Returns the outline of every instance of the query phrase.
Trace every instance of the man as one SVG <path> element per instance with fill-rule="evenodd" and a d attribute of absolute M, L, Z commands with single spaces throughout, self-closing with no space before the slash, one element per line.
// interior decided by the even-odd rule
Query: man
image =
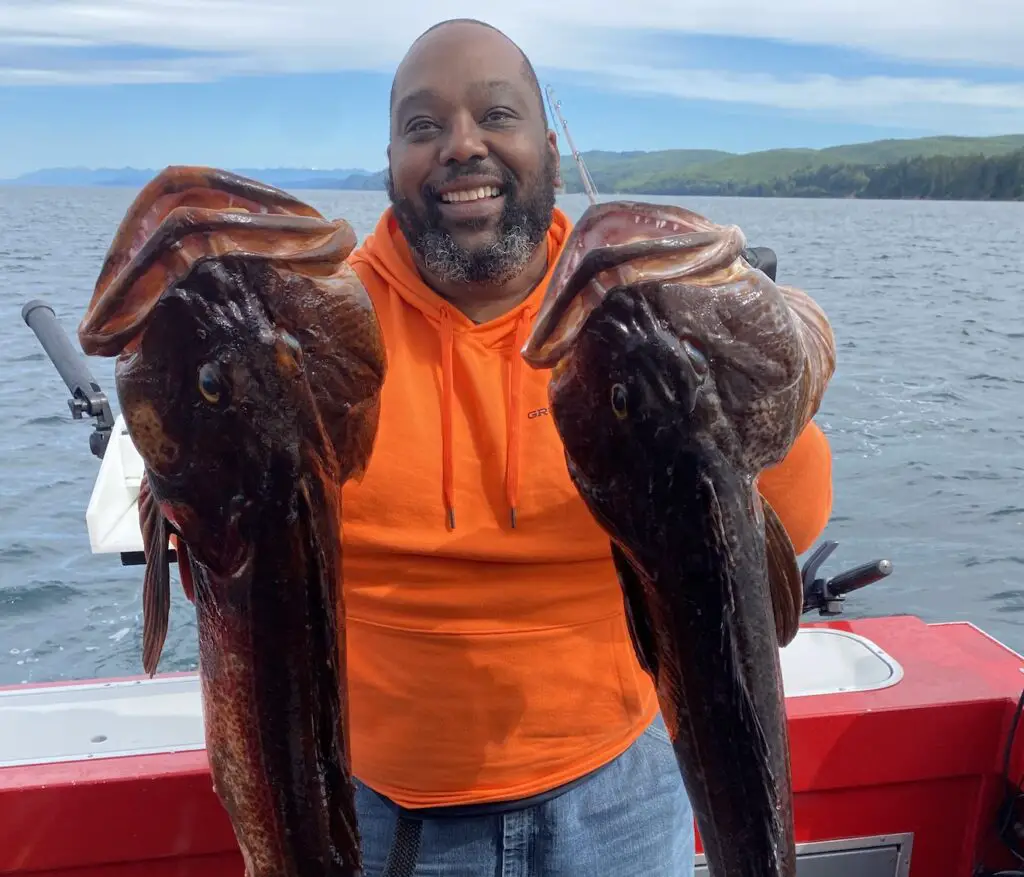
<path fill-rule="evenodd" d="M 515 44 L 491 27 L 463 19 L 434 27 L 414 43 L 393 78 L 389 155 L 391 206 L 351 260 L 378 310 L 389 358 L 378 439 L 366 477 L 344 489 L 345 561 L 353 767 L 359 782 L 358 809 L 368 875 L 380 875 L 392 849 L 394 873 L 455 876 L 508 875 L 551 877 L 681 877 L 693 872 L 693 817 L 649 677 L 640 669 L 630 641 L 608 543 L 570 483 L 560 442 L 547 409 L 547 374 L 527 369 L 519 355 L 571 223 L 554 204 L 560 161 L 533 69 Z M 761 490 L 778 511 L 799 552 L 807 549 L 826 524 L 831 504 L 830 452 L 821 431 L 811 425 L 784 463 L 762 477 Z"/>

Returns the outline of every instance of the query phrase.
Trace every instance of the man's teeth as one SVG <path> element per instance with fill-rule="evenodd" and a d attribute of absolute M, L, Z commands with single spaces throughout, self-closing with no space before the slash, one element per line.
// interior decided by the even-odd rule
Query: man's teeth
<path fill-rule="evenodd" d="M 477 200 L 483 198 L 499 196 L 500 192 L 498 187 L 490 186 L 486 186 L 475 189 L 450 192 L 441 195 L 440 199 L 447 203 Z"/>

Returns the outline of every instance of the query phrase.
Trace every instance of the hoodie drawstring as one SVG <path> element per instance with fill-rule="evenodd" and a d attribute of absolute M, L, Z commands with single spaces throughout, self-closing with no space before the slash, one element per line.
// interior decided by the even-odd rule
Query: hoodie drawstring
<path fill-rule="evenodd" d="M 453 365 L 454 329 L 449 308 L 441 305 L 440 312 L 442 383 L 441 412 L 442 447 L 442 491 L 449 529 L 455 530 L 455 516 L 452 423 L 453 387 Z"/>
<path fill-rule="evenodd" d="M 521 432 L 521 383 L 523 363 L 520 351 L 526 341 L 530 326 L 528 313 L 524 310 L 517 320 L 510 365 L 509 397 L 507 407 L 507 429 L 506 494 L 510 512 L 510 523 L 512 528 L 516 528 L 519 494 L 519 483 Z"/>
<path fill-rule="evenodd" d="M 516 528 L 519 498 L 519 479 L 521 459 L 521 429 L 522 401 L 521 390 L 523 363 L 520 353 L 528 335 L 530 326 L 530 315 L 524 311 L 517 319 L 510 359 L 509 393 L 507 398 L 506 497 L 509 509 L 511 527 Z M 449 306 L 443 305 L 439 308 L 440 326 L 442 382 L 441 389 L 442 493 L 448 526 L 452 531 L 455 527 L 454 465 L 453 458 L 452 413 L 454 398 L 453 375 L 454 326 Z"/>

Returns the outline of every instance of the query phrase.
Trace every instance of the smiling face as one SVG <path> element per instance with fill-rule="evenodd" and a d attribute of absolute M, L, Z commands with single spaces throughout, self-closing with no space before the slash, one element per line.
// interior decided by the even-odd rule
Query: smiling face
<path fill-rule="evenodd" d="M 413 45 L 396 74 L 393 90 L 388 189 L 399 227 L 427 270 L 443 283 L 503 284 L 518 275 L 530 263 L 550 224 L 558 175 L 558 154 L 555 135 L 547 127 L 539 90 L 519 49 L 500 33 L 477 23 L 452 22 L 427 33 Z"/>

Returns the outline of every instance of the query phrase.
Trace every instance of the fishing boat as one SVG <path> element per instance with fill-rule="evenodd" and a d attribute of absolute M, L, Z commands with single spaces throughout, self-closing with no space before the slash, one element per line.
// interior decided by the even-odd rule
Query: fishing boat
<path fill-rule="evenodd" d="M 1024 701 L 1024 658 L 968 622 L 927 623 L 914 616 L 844 619 L 842 606 L 850 593 L 890 575 L 893 566 L 883 559 L 827 578 L 819 570 L 837 543 L 825 542 L 810 554 L 803 568 L 807 622 L 781 654 L 791 745 L 800 877 L 974 877 L 1024 874 L 1024 833 L 1018 779 L 1024 769 L 1024 736 L 1016 733 Z M 75 875 L 82 877 L 216 877 L 243 873 L 243 864 L 228 818 L 213 790 L 206 753 L 198 676 L 191 672 L 0 688 L 0 874 Z M 143 465 L 120 416 L 114 417 L 107 399 L 44 302 L 27 303 L 22 313 L 68 387 L 73 417 L 94 419 L 89 445 L 100 463 L 84 518 L 92 551 L 129 566 L 145 562 L 136 505 Z M 707 874 L 699 854 L 697 874 Z"/>

